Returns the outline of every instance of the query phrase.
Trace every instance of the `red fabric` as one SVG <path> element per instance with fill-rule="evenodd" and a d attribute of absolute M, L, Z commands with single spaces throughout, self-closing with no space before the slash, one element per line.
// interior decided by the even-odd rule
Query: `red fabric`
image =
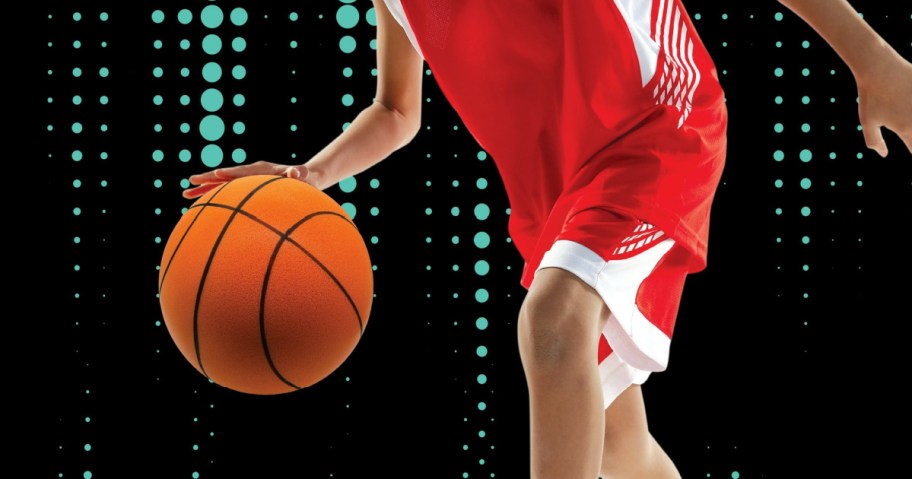
<path fill-rule="evenodd" d="M 688 250 L 687 268 L 691 273 L 704 269 L 706 261 L 710 207 L 724 164 L 728 115 L 714 65 L 679 0 L 669 0 L 682 11 L 681 22 L 693 40 L 693 62 L 702 74 L 691 99 L 692 110 L 680 129 L 681 110 L 679 106 L 658 105 L 654 93 L 658 88 L 674 90 L 662 71 L 670 53 L 660 50 L 656 75 L 644 86 L 629 26 L 613 1 L 590 2 L 558 0 L 402 0 L 402 6 L 425 58 L 440 87 L 478 143 L 491 154 L 502 177 L 511 207 L 509 233 L 526 263 L 520 283 L 528 289 L 539 260 L 559 235 L 582 238 L 581 243 L 606 258 L 617 245 L 614 237 L 567 230 L 574 216 L 593 207 L 635 217 L 659 228 Z M 666 2 L 655 0 L 652 6 L 653 23 Z"/>

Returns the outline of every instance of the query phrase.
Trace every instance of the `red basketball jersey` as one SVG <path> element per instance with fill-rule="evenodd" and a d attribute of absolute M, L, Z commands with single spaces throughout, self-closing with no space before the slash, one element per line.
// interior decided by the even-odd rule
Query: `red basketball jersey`
<path fill-rule="evenodd" d="M 566 230 L 570 218 L 582 211 L 597 208 L 633 216 L 664 231 L 690 252 L 691 273 L 705 268 L 711 203 L 724 165 L 727 113 L 716 69 L 680 0 L 609 0 L 598 2 L 561 0 L 386 0 L 433 72 L 439 86 L 478 143 L 490 153 L 502 177 L 511 207 L 509 233 L 527 264 L 521 282 L 528 289 L 536 266 L 559 234 L 574 239 Z M 581 235 L 581 243 L 605 257 L 618 245 L 601 243 L 599 235 Z"/>

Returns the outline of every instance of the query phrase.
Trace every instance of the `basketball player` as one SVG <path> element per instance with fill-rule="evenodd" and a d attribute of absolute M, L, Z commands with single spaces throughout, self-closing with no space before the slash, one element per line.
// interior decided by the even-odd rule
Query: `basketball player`
<path fill-rule="evenodd" d="M 420 130 L 423 62 L 427 62 L 443 92 L 479 144 L 492 155 L 501 174 L 511 206 L 509 233 L 526 263 L 520 281 L 528 291 L 518 315 L 520 354 L 530 394 L 531 472 L 532 479 L 680 478 L 674 464 L 649 433 L 640 386 L 651 373 L 666 369 L 672 332 L 685 276 L 705 269 L 710 208 L 725 160 L 727 109 L 714 65 L 680 0 L 619 0 L 594 2 L 578 0 L 376 0 L 378 81 L 375 102 L 360 113 L 348 128 L 305 164 L 289 166 L 263 162 L 212 171 L 189 178 L 194 185 L 183 194 L 192 199 L 230 179 L 253 174 L 287 175 L 323 189 L 371 167 L 411 141 Z M 866 145 L 884 157 L 888 152 L 879 127 L 895 131 L 912 151 L 912 66 L 871 29 L 845 0 L 779 0 L 808 23 L 833 47 L 855 75 L 860 100 L 859 113 Z"/>

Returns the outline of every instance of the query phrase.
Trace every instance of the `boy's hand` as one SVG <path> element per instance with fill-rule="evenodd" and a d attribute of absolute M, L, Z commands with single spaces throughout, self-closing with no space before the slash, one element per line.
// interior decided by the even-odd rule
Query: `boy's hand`
<path fill-rule="evenodd" d="M 298 179 L 320 189 L 318 175 L 304 165 L 290 166 L 261 161 L 250 164 L 233 167 L 216 169 L 208 172 L 191 176 L 189 180 L 192 185 L 197 185 L 183 191 L 183 196 L 188 199 L 193 199 L 198 197 L 226 182 L 241 177 L 256 175 L 278 175 Z"/>
<path fill-rule="evenodd" d="M 856 73 L 856 81 L 859 93 L 859 115 L 866 144 L 870 148 L 876 151 L 884 158 L 888 152 L 880 128 L 883 126 L 895 132 L 903 141 L 908 149 L 912 153 L 912 64 L 897 54 L 891 52 L 881 60 L 874 62 L 867 70 Z"/>

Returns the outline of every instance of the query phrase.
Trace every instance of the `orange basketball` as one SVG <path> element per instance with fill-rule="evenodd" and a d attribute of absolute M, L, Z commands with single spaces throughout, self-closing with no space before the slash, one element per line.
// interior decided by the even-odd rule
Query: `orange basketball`
<path fill-rule="evenodd" d="M 166 327 L 181 353 L 200 372 L 215 383 L 234 390 L 254 394 L 280 394 L 313 385 L 337 369 L 355 348 L 367 323 L 373 299 L 372 266 L 364 240 L 344 209 L 327 194 L 299 180 L 276 176 L 251 176 L 230 181 L 199 198 L 179 220 L 165 247 L 159 273 L 160 302 Z"/>

